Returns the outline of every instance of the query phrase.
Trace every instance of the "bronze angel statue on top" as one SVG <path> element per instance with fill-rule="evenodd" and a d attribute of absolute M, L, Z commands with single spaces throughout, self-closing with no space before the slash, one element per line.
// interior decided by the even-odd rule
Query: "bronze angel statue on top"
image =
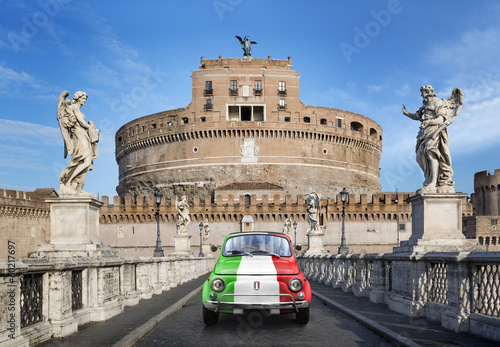
<path fill-rule="evenodd" d="M 247 34 L 243 40 L 240 36 L 234 36 L 238 39 L 242 46 L 242 48 L 244 52 L 244 57 L 246 58 L 250 58 L 251 56 L 251 46 L 252 44 L 256 44 L 258 43 L 254 41 L 250 41 L 249 36 Z"/>
<path fill-rule="evenodd" d="M 423 100 L 423 106 L 418 109 L 414 114 L 407 111 L 404 104 L 402 108 L 403 114 L 410 118 L 421 122 L 420 130 L 417 137 L 416 152 L 416 159 L 424 174 L 425 180 L 422 188 L 417 191 L 418 194 L 433 193 L 455 193 L 454 182 L 452 181 L 453 171 L 451 165 L 451 157 L 449 147 L 447 128 L 457 117 L 463 104 L 464 95 L 460 88 L 455 88 L 452 93 L 451 97 L 446 100 L 437 98 L 432 86 L 426 85 L 420 89 Z"/>
<path fill-rule="evenodd" d="M 85 92 L 81 91 L 76 92 L 71 100 L 65 100 L 70 93 L 64 90 L 59 97 L 57 109 L 57 118 L 64 141 L 64 159 L 68 154 L 71 156 L 70 163 L 62 172 L 60 176 L 60 181 L 59 196 L 93 197 L 93 195 L 84 191 L 83 188 L 88 171 L 93 170 L 93 159 L 97 158 L 98 154 L 97 143 L 99 139 L 100 130 L 96 129 L 95 124 L 91 121 L 85 122 L 86 115 L 82 113 L 80 109 L 86 102 L 88 96 Z"/>

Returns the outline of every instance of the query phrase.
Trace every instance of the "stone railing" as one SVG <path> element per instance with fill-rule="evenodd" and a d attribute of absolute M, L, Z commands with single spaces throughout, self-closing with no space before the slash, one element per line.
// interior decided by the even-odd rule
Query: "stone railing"
<path fill-rule="evenodd" d="M 391 309 L 411 317 L 423 317 L 429 320 L 440 322 L 443 327 L 456 331 L 465 331 L 500 342 L 500 252 L 481 252 L 465 253 L 438 253 L 416 254 L 403 253 L 379 254 L 319 255 L 302 257 L 297 260 L 307 279 L 350 292 L 359 297 L 367 297 L 373 302 L 387 305 Z"/>
<path fill-rule="evenodd" d="M 95 259 L 83 258 L 0 260 L 0 345 L 13 346 L 23 346 L 34 345 L 54 337 L 64 337 L 77 331 L 79 325 L 94 321 L 102 321 L 122 312 L 125 306 L 135 305 L 142 299 L 146 299 L 211 271 L 215 263 L 215 258 L 182 257 L 167 257 L 119 258 Z"/>

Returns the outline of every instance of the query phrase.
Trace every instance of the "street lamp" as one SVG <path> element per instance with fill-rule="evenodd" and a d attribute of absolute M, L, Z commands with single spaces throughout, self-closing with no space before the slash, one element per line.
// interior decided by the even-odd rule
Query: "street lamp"
<path fill-rule="evenodd" d="M 344 187 L 342 191 L 340 192 L 342 204 L 342 231 L 341 242 L 340 246 L 338 250 L 338 254 L 348 253 L 349 251 L 348 247 L 346 246 L 345 231 L 345 202 L 347 201 L 349 193 L 348 192 Z"/>
<path fill-rule="evenodd" d="M 297 222 L 295 221 L 293 222 L 294 234 L 294 248 L 297 244 L 296 242 L 297 226 Z"/>
<path fill-rule="evenodd" d="M 200 232 L 200 248 L 199 257 L 204 257 L 204 255 L 202 251 L 202 236 L 203 226 L 203 222 L 200 222 L 199 226 Z"/>
<path fill-rule="evenodd" d="M 161 249 L 160 228 L 160 214 L 159 210 L 161 202 L 163 195 L 158 188 L 157 188 L 154 194 L 155 200 L 155 202 L 157 206 L 157 210 L 156 214 L 157 218 L 157 234 L 156 247 L 154 251 L 154 257 L 164 257 L 164 252 L 162 248 Z"/>

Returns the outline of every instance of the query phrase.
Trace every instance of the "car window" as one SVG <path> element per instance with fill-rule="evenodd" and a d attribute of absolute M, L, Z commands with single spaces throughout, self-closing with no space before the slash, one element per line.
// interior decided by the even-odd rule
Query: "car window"
<path fill-rule="evenodd" d="M 245 254 L 254 255 L 275 255 L 288 257 L 291 256 L 291 249 L 288 240 L 284 237 L 275 235 L 261 234 L 251 234 L 249 235 L 239 235 L 228 238 L 225 244 L 223 251 L 223 256 L 233 256 Z"/>

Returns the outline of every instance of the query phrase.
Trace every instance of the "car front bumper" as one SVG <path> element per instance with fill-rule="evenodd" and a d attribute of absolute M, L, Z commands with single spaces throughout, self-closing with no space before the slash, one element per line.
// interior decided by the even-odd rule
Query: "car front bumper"
<path fill-rule="evenodd" d="M 211 309 L 215 309 L 215 313 L 220 309 L 229 309 L 262 310 L 270 310 L 293 309 L 297 312 L 301 309 L 308 308 L 309 306 L 309 300 L 298 301 L 294 299 L 292 295 L 288 294 L 270 295 L 274 297 L 277 296 L 281 296 L 288 297 L 292 299 L 292 301 L 284 302 L 269 302 L 259 303 L 237 302 L 221 302 L 222 298 L 229 296 L 235 296 L 242 297 L 240 296 L 251 297 L 257 297 L 261 298 L 263 296 L 249 295 L 244 295 L 224 294 L 216 301 L 206 300 L 204 304 L 206 308 Z"/>

